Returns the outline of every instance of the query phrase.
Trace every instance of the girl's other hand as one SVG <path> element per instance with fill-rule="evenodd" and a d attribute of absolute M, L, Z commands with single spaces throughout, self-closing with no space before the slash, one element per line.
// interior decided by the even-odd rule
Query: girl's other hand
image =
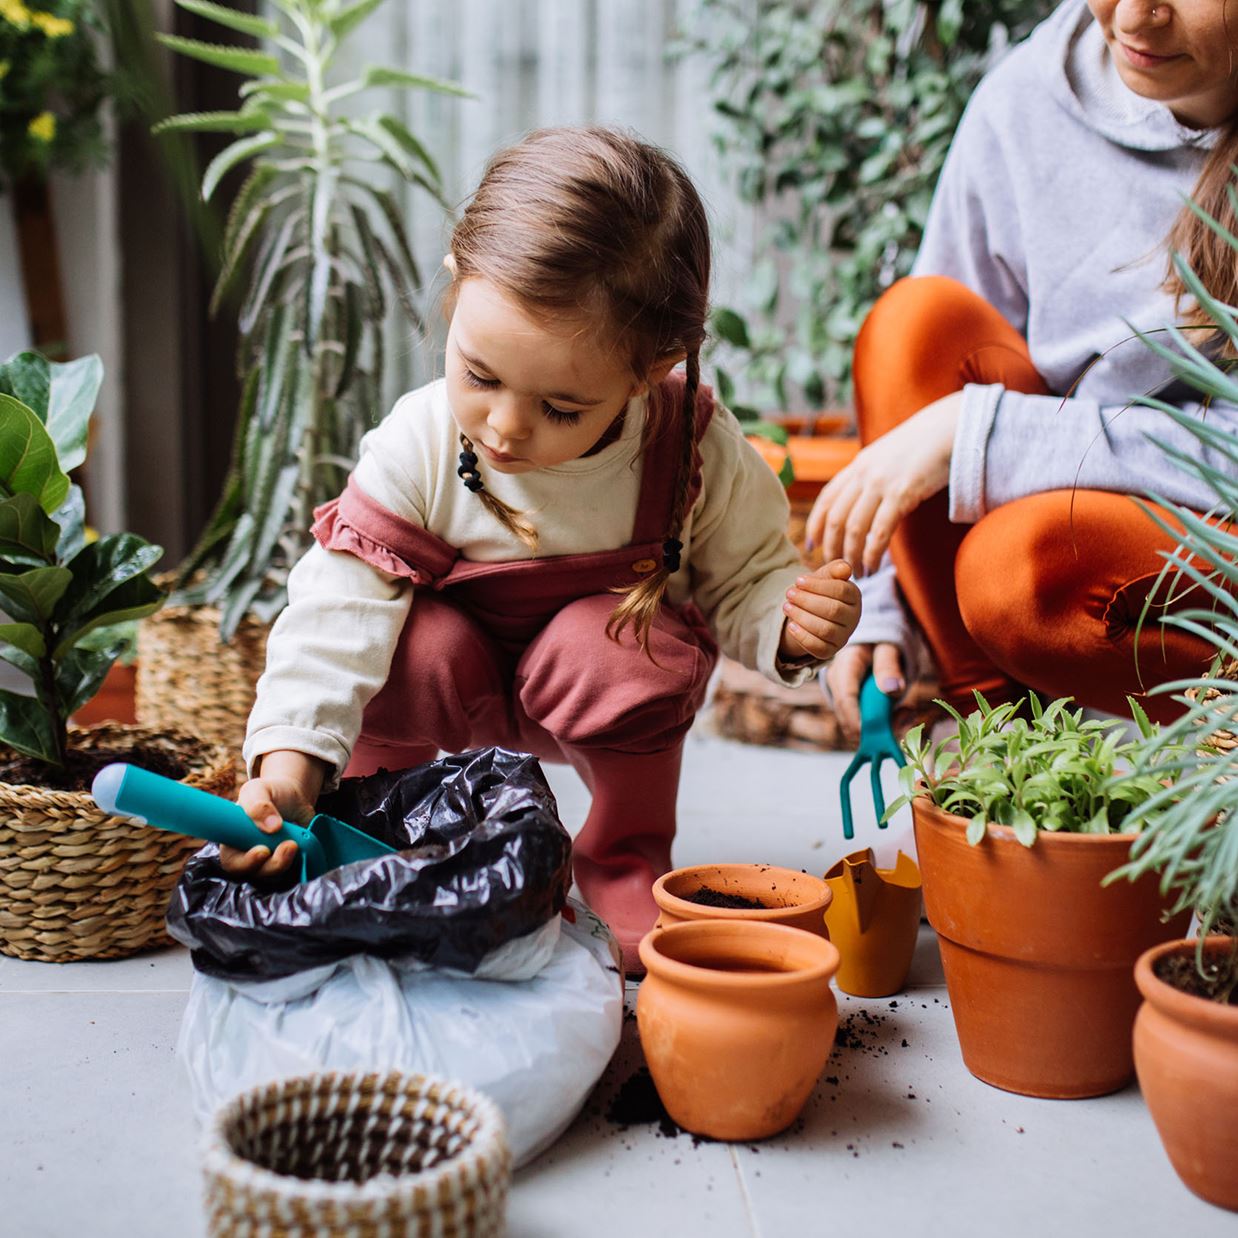
<path fill-rule="evenodd" d="M 861 450 L 852 463 L 838 473 L 821 491 L 808 518 L 806 530 L 810 544 L 820 544 L 824 559 L 841 557 L 858 566 L 860 576 L 876 571 L 900 521 L 920 504 L 948 486 L 955 433 L 962 406 L 961 391 L 932 403 Z"/>
<path fill-rule="evenodd" d="M 851 580 L 851 566 L 842 560 L 835 560 L 798 579 L 793 587 L 788 589 L 783 607 L 785 618 L 779 652 L 785 660 L 808 656 L 820 660 L 828 660 L 844 645 L 857 625 L 860 617 L 860 596 L 858 588 Z"/>
<path fill-rule="evenodd" d="M 306 825 L 313 816 L 313 802 L 302 780 L 286 776 L 263 776 L 251 779 L 243 784 L 238 794 L 238 801 L 258 827 L 264 833 L 277 833 L 285 820 Z M 227 875 L 235 879 L 254 880 L 277 877 L 285 872 L 297 859 L 298 849 L 296 842 L 285 840 L 274 849 L 259 845 L 244 851 L 220 845 L 220 863 Z"/>
<path fill-rule="evenodd" d="M 906 691 L 902 654 L 898 646 L 889 642 L 875 645 L 861 644 L 848 646 L 840 651 L 826 670 L 826 682 L 836 715 L 846 737 L 853 746 L 859 743 L 861 723 L 859 701 L 861 687 L 871 668 L 879 688 L 898 703 Z"/>

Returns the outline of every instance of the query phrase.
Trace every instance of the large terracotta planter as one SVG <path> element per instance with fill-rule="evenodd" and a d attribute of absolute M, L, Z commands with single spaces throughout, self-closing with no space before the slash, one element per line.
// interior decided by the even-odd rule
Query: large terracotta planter
<path fill-rule="evenodd" d="M 1154 973 L 1158 960 L 1175 953 L 1194 954 L 1195 941 L 1175 941 L 1146 950 L 1135 966 L 1135 979 L 1145 1001 L 1139 1009 L 1134 1028 L 1134 1055 L 1140 1086 L 1172 1165 L 1188 1188 L 1203 1199 L 1227 1209 L 1238 1210 L 1238 1006 L 1221 1005 L 1173 988 Z M 1230 938 L 1214 937 L 1207 940 L 1208 950 L 1229 951 L 1232 945 Z"/>
<path fill-rule="evenodd" d="M 773 1135 L 793 1122 L 811 1093 L 832 1050 L 839 1014 L 830 981 L 839 964 L 838 950 L 822 937 L 778 924 L 713 920 L 682 923 L 651 931 L 640 944 L 640 957 L 648 972 L 638 995 L 637 1016 L 643 1050 L 657 1090 L 670 1116 L 685 1130 L 718 1139 L 747 1141 Z"/>
<path fill-rule="evenodd" d="M 927 916 L 938 937 L 947 987 L 965 1064 L 981 1080 L 1009 1091 L 1046 1098 L 1078 1098 L 1105 1094 L 1123 1087 L 1133 1075 L 1131 1030 L 1140 998 L 1132 974 L 1135 961 L 1150 946 L 1185 934 L 1188 912 L 1163 922 L 1168 903 L 1159 895 L 1156 876 L 1101 887 L 1102 878 L 1127 860 L 1132 836 L 1041 833 L 1032 847 L 1023 847 L 1008 828 L 989 825 L 987 837 L 975 848 L 965 841 L 966 822 L 935 807 L 925 796 L 913 801 L 914 826 Z"/>
<path fill-rule="evenodd" d="M 653 896 L 660 912 L 657 924 L 661 929 L 680 922 L 711 919 L 778 923 L 828 937 L 824 913 L 831 903 L 832 891 L 824 880 L 796 870 L 761 864 L 714 864 L 682 868 L 663 875 L 653 885 Z M 704 888 L 766 904 L 763 908 L 734 908 L 714 907 L 690 901 L 690 896 Z"/>

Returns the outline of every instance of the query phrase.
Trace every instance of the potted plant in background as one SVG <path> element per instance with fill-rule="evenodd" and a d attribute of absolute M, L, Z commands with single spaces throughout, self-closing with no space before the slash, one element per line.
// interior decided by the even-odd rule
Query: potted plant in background
<path fill-rule="evenodd" d="M 1144 828 L 1131 846 L 1129 860 L 1111 879 L 1150 880 L 1159 872 L 1162 892 L 1175 899 L 1175 912 L 1198 915 L 1197 938 L 1168 942 L 1141 955 L 1134 974 L 1145 1001 L 1136 1018 L 1133 1053 L 1141 1088 L 1174 1169 L 1192 1191 L 1215 1204 L 1238 1211 L 1238 892 L 1238 543 L 1234 524 L 1238 511 L 1238 436 L 1212 420 L 1199 420 L 1165 404 L 1157 406 L 1200 440 L 1198 456 L 1172 452 L 1177 464 L 1211 491 L 1215 501 L 1209 520 L 1162 500 L 1181 524 L 1175 528 L 1151 508 L 1149 512 L 1180 544 L 1166 568 L 1188 579 L 1199 604 L 1164 616 L 1161 621 L 1203 636 L 1217 652 L 1208 674 L 1164 685 L 1159 691 L 1182 693 L 1187 709 L 1178 720 L 1149 736 L 1135 755 L 1135 776 L 1170 776 L 1173 781 L 1132 814 Z M 1170 363 L 1177 374 L 1207 396 L 1238 407 L 1238 387 L 1229 360 L 1216 361 L 1171 330 L 1180 353 L 1147 336 L 1144 341 Z M 1175 260 L 1183 281 L 1222 334 L 1226 357 L 1238 343 L 1238 323 L 1231 308 L 1213 299 L 1180 259 Z"/>
<path fill-rule="evenodd" d="M 938 937 L 947 987 L 965 1064 L 978 1078 L 1007 1090 L 1040 1097 L 1074 1098 L 1104 1094 L 1126 1085 L 1132 1075 L 1131 1030 L 1139 1000 L 1132 975 L 1133 962 L 1149 947 L 1183 932 L 1188 913 L 1165 920 L 1170 903 L 1151 876 L 1118 887 L 1101 881 L 1128 854 L 1136 810 L 1162 792 L 1162 775 L 1155 762 L 1118 780 L 1135 750 L 1135 741 L 1122 741 L 1120 721 L 1088 721 L 1063 698 L 1045 706 L 1029 695 L 1030 717 L 1021 716 L 1023 701 L 990 707 L 977 693 L 978 709 L 966 717 L 951 709 L 959 734 L 927 746 L 922 727 L 913 728 L 903 743 L 909 762 L 899 773 L 905 793 L 886 815 L 911 802 L 927 917 Z M 1152 725 L 1132 701 L 1142 734 L 1152 734 Z"/>
<path fill-rule="evenodd" d="M 703 57 L 711 69 L 710 102 L 720 121 L 715 143 L 741 197 L 766 222 L 758 235 L 744 303 L 719 306 L 713 314 L 713 379 L 719 396 L 745 424 L 751 441 L 787 484 L 792 510 L 789 535 L 802 548 L 805 519 L 817 493 L 859 450 L 849 405 L 852 350 L 858 329 L 878 295 L 912 268 L 937 179 L 964 108 L 983 72 L 1054 7 L 1055 0 L 1001 0 L 985 5 L 919 0 L 840 0 L 827 4 L 780 0 L 742 6 L 733 0 L 703 0 L 686 33 L 685 52 Z M 723 658 L 711 716 L 719 733 L 748 742 L 817 749 L 849 746 L 815 684 L 787 690 Z M 898 730 L 935 717 L 936 684 L 925 678 L 912 685 L 897 719 Z M 787 416 L 792 409 L 834 410 Z"/>
<path fill-rule="evenodd" d="M 383 322 L 392 299 L 415 331 L 422 325 L 415 298 L 421 282 L 394 194 L 382 183 L 390 174 L 443 202 L 438 168 L 418 139 L 392 114 L 359 110 L 367 92 L 401 87 L 464 95 L 455 84 L 385 67 L 366 67 L 358 78 L 332 84 L 331 73 L 344 42 L 381 0 L 282 0 L 270 21 L 202 0 L 176 0 L 182 8 L 260 41 L 262 47 L 222 46 L 171 36 L 160 40 L 176 51 L 243 76 L 238 111 L 174 116 L 155 127 L 157 132 L 226 132 L 238 135 L 205 169 L 201 195 L 209 200 L 230 170 L 249 166 L 226 226 L 214 306 L 239 293 L 239 363 L 243 386 L 231 464 L 221 498 L 198 543 L 176 574 L 170 606 L 140 628 L 137 711 L 143 722 L 184 727 L 239 747 L 264 658 L 267 627 L 285 603 L 287 574 L 308 545 L 313 508 L 341 491 L 363 435 L 382 415 Z"/>
<path fill-rule="evenodd" d="M 66 474 L 84 458 L 90 416 L 103 372 L 97 356 L 58 366 L 27 352 L 0 365 L 0 603 L 7 621 L 0 625 L 0 656 L 30 680 L 30 692 L 0 691 L 0 951 L 22 958 L 52 961 L 120 957 L 167 940 L 163 928 L 167 899 L 194 841 L 108 817 L 96 808 L 88 790 L 95 769 L 115 759 L 131 760 L 219 794 L 231 791 L 234 773 L 224 750 L 188 736 L 120 725 L 74 731 L 67 718 L 94 694 L 120 650 L 115 625 L 152 614 L 164 597 L 148 575 L 163 550 L 125 532 L 87 540 L 82 493 Z"/>

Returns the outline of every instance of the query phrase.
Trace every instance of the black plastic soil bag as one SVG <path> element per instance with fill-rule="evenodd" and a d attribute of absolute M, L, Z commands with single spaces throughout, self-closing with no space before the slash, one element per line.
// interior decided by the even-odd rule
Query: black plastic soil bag
<path fill-rule="evenodd" d="M 452 756 L 412 769 L 347 780 L 319 801 L 318 808 L 401 850 L 397 854 L 350 864 L 305 883 L 295 883 L 295 872 L 281 889 L 230 880 L 219 867 L 217 846 L 210 845 L 190 859 L 171 900 L 167 924 L 172 937 L 190 947 L 196 969 L 229 980 L 274 979 L 362 953 L 472 972 L 489 952 L 544 925 L 564 906 L 570 883 L 570 838 L 559 819 L 555 800 L 535 757 L 490 747 Z"/>

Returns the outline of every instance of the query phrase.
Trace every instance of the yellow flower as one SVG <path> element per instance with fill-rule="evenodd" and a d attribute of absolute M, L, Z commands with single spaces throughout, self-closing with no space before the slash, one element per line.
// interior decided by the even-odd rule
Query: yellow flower
<path fill-rule="evenodd" d="M 76 27 L 71 20 L 59 17 L 48 13 L 31 11 L 28 19 L 48 37 L 54 39 L 72 34 Z"/>
<path fill-rule="evenodd" d="M 31 14 L 29 9 L 19 0 L 0 0 L 0 17 L 20 30 L 27 30 L 30 24 Z"/>
<path fill-rule="evenodd" d="M 10 61 L 4 60 L 6 61 L 0 61 L 0 81 L 2 81 L 9 71 L 11 66 Z"/>
<path fill-rule="evenodd" d="M 31 137 L 39 141 L 50 144 L 55 137 L 56 129 L 56 117 L 52 112 L 45 111 L 31 121 L 28 126 L 27 130 Z"/>

